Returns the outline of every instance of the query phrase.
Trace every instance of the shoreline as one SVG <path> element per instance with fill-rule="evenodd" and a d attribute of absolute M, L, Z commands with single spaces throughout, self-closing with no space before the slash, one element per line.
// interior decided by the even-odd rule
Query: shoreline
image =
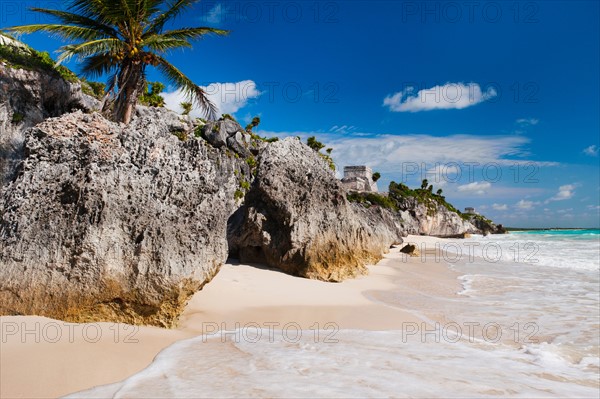
<path fill-rule="evenodd" d="M 113 323 L 74 324 L 36 316 L 1 316 L 2 350 L 0 354 L 0 398 L 17 398 L 56 397 L 123 380 L 147 367 L 159 352 L 177 341 L 225 329 L 230 330 L 246 326 L 280 329 L 289 323 L 304 330 L 333 326 L 340 329 L 373 330 L 400 330 L 404 323 L 418 323 L 426 321 L 427 301 L 407 301 L 419 303 L 416 309 L 398 309 L 373 298 L 378 294 L 398 290 L 408 297 L 433 296 L 450 297 L 462 290 L 458 275 L 442 262 L 431 261 L 439 238 L 424 236 L 408 236 L 405 241 L 425 246 L 424 257 L 407 257 L 394 248 L 376 265 L 368 267 L 370 274 L 340 283 L 330 283 L 291 276 L 266 266 L 226 263 L 210 284 L 191 298 L 176 328 L 168 330 L 155 327 L 135 326 Z"/>

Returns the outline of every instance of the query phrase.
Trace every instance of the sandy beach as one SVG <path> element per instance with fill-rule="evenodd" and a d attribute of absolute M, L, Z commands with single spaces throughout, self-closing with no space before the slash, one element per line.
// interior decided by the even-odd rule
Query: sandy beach
<path fill-rule="evenodd" d="M 152 327 L 139 327 L 109 323 L 75 324 L 34 316 L 0 317 L 2 340 L 0 358 L 0 397 L 5 398 L 28 398 L 57 397 L 100 385 L 113 383 L 129 377 L 148 366 L 159 352 L 176 341 L 222 329 L 231 330 L 246 326 L 253 326 L 281 328 L 288 323 L 296 323 L 303 329 L 314 328 L 316 322 L 323 329 L 329 322 L 341 329 L 382 330 L 398 330 L 407 322 L 421 322 L 421 313 L 429 311 L 425 296 L 452 296 L 462 289 L 456 275 L 444 263 L 432 261 L 436 238 L 410 236 L 405 240 L 425 245 L 427 249 L 422 257 L 408 257 L 395 248 L 378 264 L 369 267 L 369 275 L 339 283 L 327 283 L 295 277 L 259 265 L 225 264 L 212 282 L 191 299 L 176 329 L 169 330 Z M 403 310 L 387 306 L 372 299 L 376 294 L 400 288 L 410 300 L 411 307 Z"/>

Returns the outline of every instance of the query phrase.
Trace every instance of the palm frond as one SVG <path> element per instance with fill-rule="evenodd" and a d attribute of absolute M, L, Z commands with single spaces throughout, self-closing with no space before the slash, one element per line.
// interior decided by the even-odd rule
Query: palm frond
<path fill-rule="evenodd" d="M 103 54 L 97 54 L 86 58 L 81 65 L 81 73 L 85 76 L 91 78 L 97 78 L 102 76 L 108 74 L 114 73 L 117 68 L 119 64 L 117 60 L 114 56 L 110 54 L 105 53 Z"/>
<path fill-rule="evenodd" d="M 176 17 L 187 8 L 191 7 L 195 3 L 199 0 L 173 0 L 169 5 L 166 11 L 156 17 L 151 23 L 146 31 L 148 34 L 157 33 L 161 32 L 166 22 Z"/>
<path fill-rule="evenodd" d="M 32 11 L 43 13 L 53 16 L 60 20 L 64 24 L 76 25 L 82 27 L 96 30 L 103 33 L 107 36 L 117 38 L 118 36 L 118 32 L 110 26 L 87 17 L 80 15 L 64 11 L 40 8 L 31 8 Z"/>
<path fill-rule="evenodd" d="M 114 54 L 123 49 L 124 49 L 125 45 L 123 42 L 117 39 L 110 38 L 98 39 L 100 40 L 89 41 L 78 44 L 67 45 L 60 48 L 60 55 L 57 60 L 57 64 L 59 64 L 66 60 L 68 60 L 74 56 L 80 57 L 80 59 L 101 53 Z"/>
<path fill-rule="evenodd" d="M 67 8 L 73 12 L 109 25 L 114 25 L 123 18 L 123 14 L 120 10 L 121 0 L 71 0 Z"/>
<path fill-rule="evenodd" d="M 194 83 L 186 76 L 174 66 L 161 57 L 156 57 L 158 62 L 157 67 L 161 73 L 163 73 L 170 83 L 181 89 L 188 98 L 199 106 L 204 112 L 208 119 L 215 120 L 217 117 L 218 108 L 208 99 L 206 92 L 199 86 Z"/>
<path fill-rule="evenodd" d="M 229 34 L 230 32 L 227 30 L 205 27 L 198 27 L 194 28 L 182 28 L 163 32 L 159 35 L 168 38 L 175 38 L 180 39 L 193 40 L 201 37 L 208 34 L 212 34 L 224 36 Z"/>
<path fill-rule="evenodd" d="M 43 31 L 47 32 L 52 36 L 56 36 L 63 39 L 80 40 L 92 40 L 106 37 L 103 33 L 94 29 L 81 27 L 56 24 L 37 24 L 33 25 L 18 26 L 6 28 L 6 31 L 18 33 L 33 33 Z"/>
<path fill-rule="evenodd" d="M 153 35 L 143 41 L 142 45 L 153 51 L 163 53 L 174 49 L 188 47 L 186 48 L 191 48 L 192 46 L 187 40 L 172 38 L 165 38 L 160 35 Z"/>

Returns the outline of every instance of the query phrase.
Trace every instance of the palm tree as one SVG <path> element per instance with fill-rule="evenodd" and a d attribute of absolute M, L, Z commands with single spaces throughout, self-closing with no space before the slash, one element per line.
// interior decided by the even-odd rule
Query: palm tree
<path fill-rule="evenodd" d="M 164 58 L 167 52 L 180 48 L 191 47 L 191 41 L 208 34 L 226 35 L 228 31 L 206 27 L 189 27 L 164 31 L 165 24 L 172 20 L 199 0 L 71 0 L 66 7 L 67 11 L 38 8 L 32 10 L 53 16 L 61 23 L 54 24 L 37 24 L 7 28 L 8 32 L 29 33 L 44 31 L 75 43 L 61 47 L 58 64 L 75 56 L 82 62 L 81 73 L 87 77 L 97 77 L 109 74 L 106 95 L 103 104 L 103 110 L 108 110 L 112 104 L 113 118 L 117 121 L 129 123 L 136 103 L 146 86 L 146 67 L 151 66 L 156 68 L 166 77 L 169 82 L 180 89 L 205 112 L 209 119 L 216 119 L 217 108 L 208 98 L 205 91 Z"/>
<path fill-rule="evenodd" d="M 182 115 L 186 116 L 190 114 L 192 110 L 193 106 L 194 105 L 190 102 L 182 102 L 181 101 L 180 106 L 183 110 Z"/>

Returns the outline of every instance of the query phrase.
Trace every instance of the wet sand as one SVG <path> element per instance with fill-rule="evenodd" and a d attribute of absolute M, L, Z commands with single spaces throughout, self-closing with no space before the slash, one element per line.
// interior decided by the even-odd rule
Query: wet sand
<path fill-rule="evenodd" d="M 369 275 L 339 283 L 328 283 L 294 277 L 263 266 L 232 263 L 225 264 L 213 281 L 191 299 L 176 329 L 169 330 L 152 327 L 139 327 L 110 323 L 75 324 L 34 316 L 0 316 L 0 398 L 27 398 L 56 397 L 125 379 L 148 366 L 157 353 L 176 341 L 219 330 L 233 330 L 241 327 L 284 328 L 287 324 L 304 329 L 327 328 L 375 330 L 396 330 L 402 328 L 403 323 L 423 321 L 419 316 L 431 310 L 423 296 L 454 296 L 462 288 L 455 274 L 442 262 L 434 262 L 436 237 L 409 236 L 406 240 L 427 247 L 422 257 L 409 257 L 394 249 L 377 265 L 369 266 Z M 371 299 L 378 293 L 394 289 L 403 293 L 407 298 L 418 297 L 417 305 L 402 310 Z"/>

